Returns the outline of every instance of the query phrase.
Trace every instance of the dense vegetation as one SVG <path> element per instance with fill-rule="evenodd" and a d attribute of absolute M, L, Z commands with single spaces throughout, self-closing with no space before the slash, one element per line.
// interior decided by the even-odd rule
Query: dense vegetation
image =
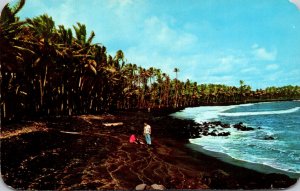
<path fill-rule="evenodd" d="M 171 79 L 169 75 L 157 68 L 151 67 L 147 69 L 132 63 L 127 63 L 124 54 L 120 49 L 113 57 L 106 52 L 106 47 L 93 41 L 95 32 L 88 35 L 85 24 L 77 23 L 72 29 L 66 28 L 62 25 L 56 26 L 52 18 L 46 14 L 30 19 L 20 20 L 16 15 L 24 5 L 25 0 L 19 0 L 13 7 L 6 5 L 2 11 L 0 25 L 0 37 L 1 87 L 1 119 L 5 121 L 26 116 L 61 115 L 67 115 L 102 112 L 107 110 L 122 109 L 179 107 L 194 106 L 206 104 L 226 104 L 278 99 L 300 99 L 300 86 L 270 87 L 253 91 L 249 85 L 245 85 L 241 79 L 239 87 L 229 86 L 218 84 L 200 84 L 188 80 L 184 82 L 178 80 L 179 69 L 175 67 L 176 79 Z"/>

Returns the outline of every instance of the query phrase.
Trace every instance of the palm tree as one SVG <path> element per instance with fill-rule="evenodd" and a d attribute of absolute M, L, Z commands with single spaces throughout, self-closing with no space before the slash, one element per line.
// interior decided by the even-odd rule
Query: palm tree
<path fill-rule="evenodd" d="M 197 82 L 194 82 L 193 84 L 192 97 L 193 99 L 191 104 L 193 105 L 191 106 L 198 105 L 199 101 L 199 94 Z"/>
<path fill-rule="evenodd" d="M 156 98 L 158 102 L 158 107 L 160 108 L 162 103 L 163 93 L 163 76 L 160 69 L 156 69 L 155 71 L 155 75 L 157 80 L 158 88 L 158 92 L 156 93 L 158 93 Z"/>
<path fill-rule="evenodd" d="M 33 66 L 38 70 L 39 74 L 39 79 L 40 101 L 40 106 L 43 111 L 44 103 L 44 97 L 46 85 L 48 78 L 48 69 L 53 63 L 53 57 L 55 57 L 56 53 L 56 49 L 55 44 L 51 43 L 55 40 L 56 36 L 56 32 L 55 25 L 53 19 L 46 14 L 45 14 L 38 17 L 36 17 L 32 19 L 27 19 L 28 26 L 32 33 L 34 39 L 34 43 L 36 44 L 35 48 L 35 52 L 36 52 L 38 56 L 35 59 Z"/>
<path fill-rule="evenodd" d="M 242 80 L 239 81 L 240 85 L 240 100 L 241 102 L 244 95 L 243 96 L 244 91 L 243 93 L 244 87 L 244 81 Z"/>
<path fill-rule="evenodd" d="M 149 91 L 148 80 L 150 76 L 148 70 L 144 69 L 146 68 L 139 67 L 139 72 L 140 84 L 141 82 L 140 87 L 140 103 L 139 107 L 142 108 L 147 107 L 147 102 L 149 94 L 148 89 Z"/>
<path fill-rule="evenodd" d="M 77 81 L 78 85 L 76 88 L 78 99 L 79 106 L 79 110 L 84 113 L 86 113 L 87 109 L 85 105 L 90 105 L 90 99 L 89 101 L 90 94 L 91 92 L 86 89 L 86 91 L 84 90 L 86 85 L 90 84 L 90 77 L 93 76 L 97 75 L 97 63 L 93 57 L 93 52 L 95 44 L 94 46 L 92 43 L 93 38 L 94 40 L 95 34 L 93 30 L 88 38 L 85 24 L 77 23 L 77 26 L 73 25 L 76 37 L 73 43 L 74 43 L 74 51 L 75 55 L 74 56 L 76 59 L 75 71 L 77 78 L 75 81 Z"/>
<path fill-rule="evenodd" d="M 16 16 L 19 11 L 23 8 L 25 4 L 25 0 L 18 0 L 13 7 L 10 7 L 10 4 L 5 5 L 1 13 L 1 17 L 0 22 L 1 20 L 1 25 L 7 26 L 8 25 L 12 23 L 20 21 L 19 20 L 18 16 L 17 18 Z"/>
<path fill-rule="evenodd" d="M 178 99 L 177 101 L 178 97 L 178 75 L 179 69 L 178 68 L 174 68 L 174 72 L 176 73 L 175 84 L 175 96 L 174 103 L 174 107 L 178 107 L 178 102 L 177 104 Z"/>
<path fill-rule="evenodd" d="M 54 22 L 50 16 L 44 15 L 22 21 L 15 15 L 24 7 L 25 0 L 19 0 L 13 7 L 5 6 L 0 19 L 0 44 L 1 52 L 0 56 L 1 70 L 1 116 L 3 120 L 12 119 L 27 114 L 51 114 L 56 115 L 89 113 L 103 111 L 111 109 L 120 109 L 158 107 L 196 106 L 200 104 L 224 103 L 248 101 L 258 101 L 274 99 L 300 99 L 300 86 L 269 87 L 252 91 L 250 85 L 245 85 L 243 80 L 240 80 L 240 87 L 229 86 L 218 84 L 198 84 L 189 80 L 184 83 L 178 79 L 179 68 L 175 68 L 176 78 L 172 80 L 168 75 L 153 67 L 147 69 L 128 63 L 122 50 L 118 50 L 114 57 L 107 54 L 105 46 L 92 43 L 95 36 L 93 30 L 88 37 L 85 24 L 78 23 L 73 27 L 75 32 L 73 37 L 72 30 L 61 25 L 56 28 Z"/>
<path fill-rule="evenodd" d="M 16 113 L 20 112 L 21 108 L 23 108 L 28 104 L 22 101 L 25 99 L 21 99 L 21 97 L 27 96 L 26 86 L 22 85 L 24 73 L 24 59 L 26 54 L 34 54 L 34 52 L 25 46 L 23 41 L 22 43 L 22 33 L 25 22 L 21 22 L 16 15 L 22 8 L 24 6 L 25 0 L 19 0 L 12 8 L 9 4 L 5 5 L 2 11 L 0 19 L 0 42 L 1 52 L 0 56 L 1 74 L 0 78 L 1 84 L 1 117 L 3 120 L 10 119 L 14 117 Z M 16 99 L 19 97 L 20 99 Z"/>
<path fill-rule="evenodd" d="M 114 56 L 115 66 L 118 70 L 120 69 L 124 66 L 125 62 L 124 60 L 125 58 L 124 54 L 122 50 L 118 50 L 116 53 L 115 58 Z"/>

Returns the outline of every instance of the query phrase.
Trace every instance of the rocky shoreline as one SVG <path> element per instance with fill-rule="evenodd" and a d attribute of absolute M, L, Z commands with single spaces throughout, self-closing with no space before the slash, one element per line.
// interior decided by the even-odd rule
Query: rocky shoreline
<path fill-rule="evenodd" d="M 4 182 L 11 187 L 19 189 L 35 189 L 60 190 L 89 189 L 93 190 L 104 189 L 116 189 L 120 190 L 135 189 L 137 185 L 145 184 L 150 185 L 156 184 L 168 189 L 257 189 L 286 188 L 294 184 L 297 180 L 281 174 L 265 174 L 241 167 L 235 166 L 187 148 L 188 139 L 203 136 L 230 136 L 228 128 L 236 128 L 240 130 L 256 130 L 241 123 L 231 126 L 218 121 L 216 122 L 197 124 L 192 121 L 176 119 L 168 116 L 169 112 L 154 111 L 150 113 L 142 111 L 116 112 L 112 114 L 90 115 L 71 117 L 46 119 L 31 122 L 27 121 L 20 124 L 13 124 L 1 127 L 1 172 Z M 152 127 L 153 147 L 137 144 L 130 144 L 128 140 L 131 133 L 136 133 L 138 137 L 142 139 L 143 122 L 148 121 Z M 35 131 L 26 130 L 31 128 Z"/>

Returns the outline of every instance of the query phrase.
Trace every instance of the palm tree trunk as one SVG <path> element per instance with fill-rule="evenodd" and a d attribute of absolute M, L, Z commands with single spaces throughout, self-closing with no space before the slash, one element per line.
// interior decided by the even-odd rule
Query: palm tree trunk
<path fill-rule="evenodd" d="M 46 64 L 45 69 L 44 77 L 43 78 L 41 74 L 40 77 L 40 81 L 39 79 L 40 83 L 40 103 L 41 107 L 43 106 L 44 102 L 44 94 L 46 82 L 47 73 L 48 69 L 48 67 Z"/>

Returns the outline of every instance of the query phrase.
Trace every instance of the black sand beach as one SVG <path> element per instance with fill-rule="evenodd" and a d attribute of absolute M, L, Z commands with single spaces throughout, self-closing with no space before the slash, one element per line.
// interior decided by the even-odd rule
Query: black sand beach
<path fill-rule="evenodd" d="M 88 189 L 92 190 L 103 189 L 133 189 L 139 184 L 162 184 L 167 189 L 255 189 L 288 188 L 298 181 L 282 174 L 271 173 L 267 174 L 229 164 L 186 147 L 188 140 L 185 134 L 179 133 L 178 129 L 187 126 L 192 125 L 193 121 L 175 119 L 167 116 L 171 111 L 164 112 L 154 111 L 150 113 L 143 111 L 129 111 L 110 114 L 94 115 L 85 115 L 73 117 L 52 118 L 32 121 L 23 121 L 22 123 L 6 125 L 1 128 L 1 172 L 4 182 L 15 189 L 60 190 Z M 142 134 L 142 124 L 147 120 L 152 127 L 152 132 L 153 147 L 139 144 L 129 144 L 129 135 L 134 131 L 140 139 L 144 140 Z"/>

